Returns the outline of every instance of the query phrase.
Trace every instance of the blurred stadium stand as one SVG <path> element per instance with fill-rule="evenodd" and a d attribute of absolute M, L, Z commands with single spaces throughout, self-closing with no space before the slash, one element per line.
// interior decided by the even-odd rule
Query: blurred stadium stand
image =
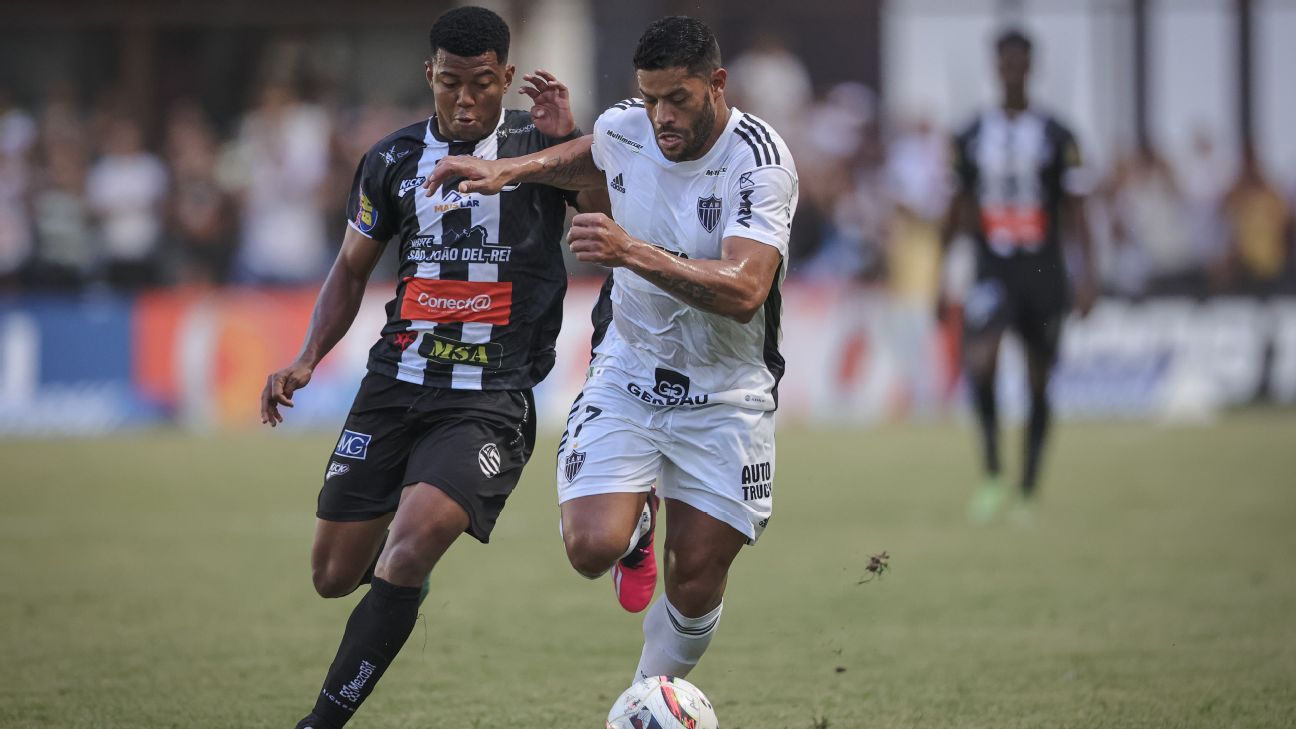
<path fill-rule="evenodd" d="M 587 130 L 599 109 L 634 92 L 628 54 L 644 24 L 663 13 L 698 13 L 716 27 L 732 74 L 731 99 L 779 127 L 795 151 L 803 185 L 791 252 L 787 328 L 790 416 L 864 422 L 940 414 L 961 401 L 952 335 L 931 321 L 932 303 L 942 282 L 935 233 L 948 196 L 945 141 L 950 130 L 996 97 L 989 45 L 996 28 L 1022 25 L 1038 42 L 1033 97 L 1076 127 L 1093 183 L 1092 214 L 1106 299 L 1091 319 L 1070 326 L 1058 381 L 1060 413 L 1073 416 L 1202 417 L 1219 407 L 1256 401 L 1296 402 L 1296 280 L 1292 217 L 1296 194 L 1296 105 L 1286 71 L 1296 66 L 1296 3 L 1288 0 L 906 0 L 830 1 L 600 2 L 592 0 L 486 2 L 511 21 L 518 70 L 545 67 L 569 82 L 578 119 Z M 344 200 L 357 158 L 375 139 L 431 110 L 421 70 L 429 22 L 449 3 L 303 1 L 164 2 L 160 0 L 1 2 L 0 54 L 0 433 L 98 432 L 132 424 L 177 421 L 196 427 L 251 423 L 260 378 L 296 349 L 317 283 L 342 237 Z M 300 423 L 334 426 L 347 405 L 393 268 L 380 269 L 363 317 L 293 414 Z M 559 371 L 546 387 L 561 400 L 580 378 L 590 290 L 578 283 L 570 300 Z M 959 287 L 957 256 L 945 286 Z M 573 265 L 576 276 L 598 276 L 599 270 Z"/>

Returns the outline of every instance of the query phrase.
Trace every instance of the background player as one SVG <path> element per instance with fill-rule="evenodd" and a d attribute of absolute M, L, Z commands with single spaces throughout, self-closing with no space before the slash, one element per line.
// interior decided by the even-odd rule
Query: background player
<path fill-rule="evenodd" d="M 510 31 L 496 13 L 467 6 L 444 13 L 432 26 L 425 75 L 435 95 L 435 116 L 397 131 L 374 145 L 359 165 L 348 205 L 350 224 L 340 253 L 320 293 L 303 349 L 296 362 L 269 376 L 262 398 L 262 421 L 274 425 L 283 420 L 278 406 L 292 406 L 292 393 L 307 384 L 316 365 L 349 329 L 361 302 L 366 282 L 388 239 L 399 240 L 400 278 L 380 340 L 371 348 L 368 369 L 325 474 L 312 557 L 313 584 L 323 597 L 338 597 L 352 592 L 370 572 L 373 587 L 354 609 L 313 711 L 297 725 L 325 729 L 341 727 L 361 705 L 408 637 L 417 617 L 420 587 L 439 558 L 464 531 L 485 543 L 533 448 L 535 426 L 531 390 L 552 368 L 566 279 L 559 241 L 571 194 L 543 185 L 522 184 L 491 198 L 461 194 L 448 187 L 430 198 L 417 193 L 438 159 L 452 153 L 505 158 L 534 151 L 575 132 L 565 87 L 545 71 L 525 77 L 534 87 L 522 90 L 536 102 L 530 112 L 504 111 L 501 103 L 515 71 L 507 62 Z"/>
<path fill-rule="evenodd" d="M 1065 268 L 1062 244 L 1065 224 L 1083 248 L 1084 263 L 1076 290 L 1076 306 L 1082 317 L 1091 309 L 1097 289 L 1090 236 L 1076 175 L 1081 162 L 1074 135 L 1054 118 L 1031 107 L 1027 99 L 1032 43 L 1021 31 L 1009 30 L 996 41 L 997 67 L 1003 91 L 1001 105 L 981 113 L 954 141 L 954 168 L 957 187 L 947 218 L 944 240 L 946 246 L 959 229 L 972 233 L 976 250 L 976 281 L 964 304 L 963 356 L 982 438 L 985 480 L 969 504 L 969 516 L 976 521 L 987 520 L 1001 507 L 1009 493 L 1001 481 L 995 380 L 1000 342 L 1005 329 L 1016 329 L 1025 347 L 1029 374 L 1030 406 L 1020 487 L 1022 516 L 1036 487 L 1040 461 L 1050 421 L 1049 378 L 1057 358 L 1063 320 L 1070 305 L 1070 286 Z"/>
<path fill-rule="evenodd" d="M 707 25 L 688 17 L 666 17 L 648 26 L 633 56 L 642 97 L 615 104 L 597 120 L 593 135 L 523 158 L 495 162 L 458 158 L 442 160 L 429 184 L 466 175 L 459 190 L 490 192 L 523 180 L 581 189 L 607 188 L 616 221 L 601 214 L 576 215 L 568 238 L 578 259 L 614 268 L 595 311 L 595 356 L 586 385 L 574 404 L 557 459 L 564 542 L 572 565 L 591 579 L 616 566 L 613 583 L 622 606 L 637 612 L 650 604 L 657 574 L 652 545 L 653 502 L 646 505 L 654 481 L 667 507 L 665 594 L 647 613 L 638 675 L 687 675 L 709 645 L 719 619 L 728 570 L 742 546 L 758 539 L 771 513 L 774 464 L 774 410 L 784 363 L 779 351 L 780 285 L 797 195 L 797 178 L 792 158 L 780 137 L 764 122 L 727 105 L 718 43 Z"/>

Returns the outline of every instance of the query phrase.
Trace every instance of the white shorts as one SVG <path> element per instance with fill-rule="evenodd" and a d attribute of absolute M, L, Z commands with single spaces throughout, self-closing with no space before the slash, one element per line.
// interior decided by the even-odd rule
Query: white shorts
<path fill-rule="evenodd" d="M 754 543 L 767 525 L 772 509 L 772 485 L 775 461 L 775 413 L 722 404 L 670 407 L 653 406 L 634 397 L 607 378 L 589 379 L 572 407 L 557 456 L 557 477 L 559 504 L 582 496 L 620 492 L 646 492 L 656 483 L 659 497 L 679 500 L 733 527 Z"/>

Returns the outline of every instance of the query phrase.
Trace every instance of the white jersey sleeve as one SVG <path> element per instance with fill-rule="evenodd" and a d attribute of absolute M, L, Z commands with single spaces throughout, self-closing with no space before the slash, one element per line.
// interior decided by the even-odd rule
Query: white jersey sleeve
<path fill-rule="evenodd" d="M 606 171 L 609 164 L 613 164 L 618 155 L 637 154 L 644 145 L 629 138 L 622 133 L 622 129 L 628 121 L 626 117 L 631 114 L 644 115 L 642 101 L 638 99 L 626 99 L 605 110 L 597 119 L 594 126 L 592 144 L 592 155 L 594 163 L 599 170 Z"/>
<path fill-rule="evenodd" d="M 783 256 L 787 257 L 792 217 L 796 206 L 798 181 L 791 171 L 779 165 L 765 165 L 730 177 L 730 199 L 734 203 L 727 206 L 728 212 L 721 238 L 738 237 L 750 239 L 775 247 Z"/>

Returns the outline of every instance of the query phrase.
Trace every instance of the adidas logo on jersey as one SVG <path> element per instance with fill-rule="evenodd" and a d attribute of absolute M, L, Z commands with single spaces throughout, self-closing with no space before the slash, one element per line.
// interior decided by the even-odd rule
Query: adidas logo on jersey
<path fill-rule="evenodd" d="M 623 182 L 623 175 L 619 172 L 613 179 L 610 184 L 611 188 L 616 191 L 623 193 L 623 194 L 627 192 Z"/>

